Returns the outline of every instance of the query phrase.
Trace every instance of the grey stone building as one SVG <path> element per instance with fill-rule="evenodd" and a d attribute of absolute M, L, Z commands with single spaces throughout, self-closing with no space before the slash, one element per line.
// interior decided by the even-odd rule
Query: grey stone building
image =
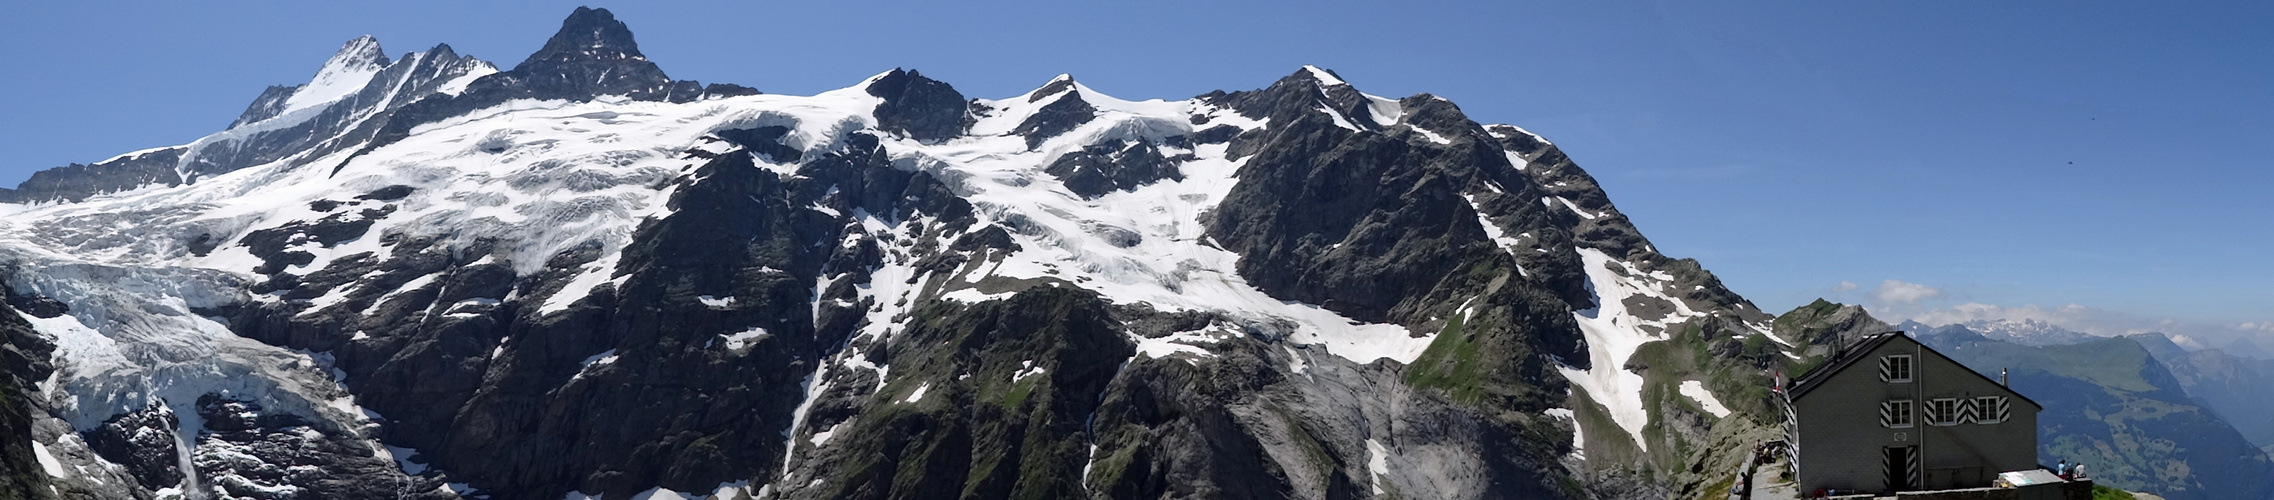
<path fill-rule="evenodd" d="M 1786 431 L 1795 480 L 1803 493 L 1825 490 L 1880 492 L 1985 487 L 2001 472 L 2036 468 L 2037 416 L 2042 406 L 1897 331 L 1859 339 L 1835 353 L 1830 359 L 1794 380 L 1786 395 L 1788 414 Z"/>

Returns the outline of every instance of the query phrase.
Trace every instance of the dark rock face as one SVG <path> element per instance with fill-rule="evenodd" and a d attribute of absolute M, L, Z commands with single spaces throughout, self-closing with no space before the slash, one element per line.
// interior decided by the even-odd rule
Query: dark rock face
<path fill-rule="evenodd" d="M 1321 306 L 1363 321 L 1402 322 L 1466 261 L 1508 258 L 1492 249 L 1476 215 L 1460 194 L 1474 179 L 1474 165 L 1500 161 L 1498 152 L 1471 141 L 1445 150 L 1422 149 L 1381 135 L 1356 133 L 1338 126 L 1303 99 L 1278 95 L 1318 95 L 1314 84 L 1299 72 L 1247 101 L 1273 103 L 1270 128 L 1243 148 L 1257 151 L 1238 172 L 1239 181 L 1208 223 L 1209 235 L 1240 255 L 1239 273 L 1270 294 Z"/>
<path fill-rule="evenodd" d="M 885 99 L 874 111 L 880 129 L 904 134 L 920 141 L 932 142 L 960 135 L 971 121 L 965 98 L 948 84 L 924 77 L 915 71 L 903 71 L 897 69 L 867 86 L 866 93 Z"/>
<path fill-rule="evenodd" d="M 393 205 L 338 212 L 314 221 L 298 221 L 271 228 L 252 231 L 240 240 L 254 255 L 263 259 L 264 264 L 254 270 L 259 274 L 272 275 L 283 272 L 288 266 L 304 265 L 313 261 L 314 255 L 293 247 L 311 243 L 327 248 L 362 237 L 376 220 L 384 217 L 396 210 Z"/>
<path fill-rule="evenodd" d="M 96 428 L 85 432 L 83 437 L 91 448 L 104 459 L 123 466 L 145 488 L 151 490 L 177 486 L 184 480 L 186 471 L 181 470 L 181 451 L 177 445 L 179 420 L 172 410 L 163 404 L 154 403 L 144 409 L 115 416 Z"/>
<path fill-rule="evenodd" d="M 1140 140 L 1126 145 L 1112 144 L 1100 144 L 1064 155 L 1046 167 L 1045 172 L 1059 178 L 1068 189 L 1086 199 L 1094 199 L 1112 191 L 1127 191 L 1163 180 L 1181 180 L 1183 177 L 1172 160 L 1163 156 L 1152 143 Z"/>
<path fill-rule="evenodd" d="M 50 361 L 55 346 L 42 339 L 12 307 L 0 304 L 0 436 L 10 436 L 0 442 L 0 497 L 29 499 L 47 497 L 50 479 L 35 455 L 29 437 L 33 436 L 33 417 L 35 409 L 30 397 L 34 382 L 49 377 L 54 368 Z M 17 297 L 11 290 L 10 297 Z"/>
<path fill-rule="evenodd" d="M 607 10 L 579 7 L 563 22 L 559 31 L 540 49 L 507 73 L 508 77 L 476 83 L 477 86 L 502 84 L 509 81 L 522 84 L 525 92 L 539 98 L 589 98 L 600 95 L 622 95 L 645 97 L 670 90 L 670 79 L 640 52 L 630 30 Z"/>
<path fill-rule="evenodd" d="M 1085 424 L 1119 365 L 1134 352 L 1102 300 L 1088 292 L 1059 287 L 1035 287 L 1006 299 L 967 307 L 938 302 L 918 312 L 908 331 L 893 338 L 894 343 L 948 348 L 900 350 L 888 355 L 894 368 L 880 391 L 860 402 L 871 408 L 846 421 L 817 420 L 816 425 L 845 428 L 822 459 L 821 470 L 839 471 L 823 492 L 803 492 L 802 498 L 943 498 L 958 495 L 969 498 L 1071 498 L 1084 496 Z"/>
<path fill-rule="evenodd" d="M 312 427 L 312 423 L 294 415 L 265 412 L 259 405 L 209 394 L 198 399 L 197 412 L 205 421 L 192 460 L 203 483 L 226 492 L 231 498 L 269 500 L 318 499 L 450 499 L 458 496 L 447 492 L 439 478 L 404 476 L 395 461 L 384 459 L 361 440 L 347 438 Z"/>
<path fill-rule="evenodd" d="M 1029 149 L 1035 148 L 1049 139 L 1070 131 L 1095 118 L 1096 109 L 1081 98 L 1079 92 L 1067 92 L 1056 100 L 1044 106 L 1012 130 L 1012 134 L 1025 137 Z M 1053 87 L 1046 86 L 1043 91 L 1037 91 L 1036 96 L 1042 96 Z M 1070 86 L 1072 80 L 1058 80 Z"/>
<path fill-rule="evenodd" d="M 0 189 L 0 203 L 77 202 L 95 195 L 130 190 L 150 185 L 173 186 L 181 184 L 182 180 L 174 169 L 185 148 L 168 148 L 129 156 L 90 165 L 73 164 L 36 172 L 14 190 Z"/>
<path fill-rule="evenodd" d="M 53 318 L 68 313 L 69 309 L 68 305 L 51 297 L 34 293 L 22 291 L 4 285 L 0 285 L 5 291 L 7 305 L 19 312 L 37 318 Z"/>
<path fill-rule="evenodd" d="M 717 137 L 756 154 L 765 155 L 769 161 L 776 163 L 791 163 L 802 159 L 802 151 L 783 145 L 780 141 L 789 131 L 788 127 L 776 126 L 751 129 L 740 129 L 722 130 L 715 133 Z"/>

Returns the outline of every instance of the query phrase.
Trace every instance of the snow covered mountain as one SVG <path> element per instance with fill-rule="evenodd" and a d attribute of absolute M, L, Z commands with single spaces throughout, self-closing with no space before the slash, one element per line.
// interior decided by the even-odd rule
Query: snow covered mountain
<path fill-rule="evenodd" d="M 540 51 L 508 71 L 440 47 L 390 60 L 372 38 L 352 40 L 305 85 L 269 88 L 230 128 L 193 142 L 45 172 L 6 195 L 0 246 L 7 288 L 8 382 L 20 384 L 28 455 L 10 439 L 8 475 L 30 495 L 75 498 L 951 498 L 1711 498 L 1710 483 L 1773 423 L 1761 386 L 1814 338 L 1756 309 L 1692 260 L 1662 256 L 1554 144 L 1514 126 L 1478 124 L 1438 96 L 1373 97 L 1325 69 L 1304 67 L 1262 89 L 1171 100 L 1121 100 L 1062 75 L 1021 96 L 975 100 L 914 71 L 893 70 L 814 97 L 762 94 L 742 86 L 669 80 L 606 10 L 579 8 Z"/>
<path fill-rule="evenodd" d="M 1958 326 L 1992 340 L 2031 346 L 2069 345 L 2088 342 L 2104 338 L 2089 334 L 2066 329 L 2053 324 L 2032 319 L 2014 320 L 2009 319 L 1993 320 L 1978 319 L 1944 326 L 1940 328 Z M 1939 327 L 1907 320 L 1896 328 L 1916 335 L 1932 331 Z"/>

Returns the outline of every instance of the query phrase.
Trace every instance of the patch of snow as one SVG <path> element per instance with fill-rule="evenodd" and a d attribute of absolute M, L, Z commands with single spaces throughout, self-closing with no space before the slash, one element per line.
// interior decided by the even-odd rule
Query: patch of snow
<path fill-rule="evenodd" d="M 1690 380 L 1681 382 L 1679 391 L 1684 395 L 1696 401 L 1708 412 L 1718 418 L 1726 416 L 1731 412 L 1724 406 L 1704 387 L 1700 381 Z"/>
<path fill-rule="evenodd" d="M 1368 455 L 1368 467 L 1373 495 L 1380 496 L 1385 492 L 1383 484 L 1389 472 L 1388 464 L 1389 454 L 1385 447 L 1375 439 L 1365 439 Z"/>
<path fill-rule="evenodd" d="M 618 357 L 616 349 L 610 349 L 600 353 L 589 357 L 582 361 L 582 366 L 588 369 L 595 365 L 603 365 L 613 363 Z"/>
<path fill-rule="evenodd" d="M 902 403 L 915 403 L 921 401 L 927 391 L 929 386 L 929 382 L 924 382 L 909 395 Z"/>
<path fill-rule="evenodd" d="M 151 148 L 133 151 L 117 155 L 94 163 L 95 164 L 109 163 L 121 160 L 135 158 L 152 153 L 172 149 L 185 147 L 188 145 L 176 145 Z"/>
<path fill-rule="evenodd" d="M 331 103 L 362 90 L 383 67 L 379 61 L 385 58 L 376 39 L 365 36 L 350 41 L 331 57 L 311 81 L 297 90 L 286 100 L 284 109 L 278 115 Z"/>
<path fill-rule="evenodd" d="M 44 444 L 36 440 L 29 440 L 37 460 L 47 475 L 57 478 L 63 478 L 67 477 L 61 463 L 47 448 Z"/>
<path fill-rule="evenodd" d="M 1348 85 L 1347 83 L 1324 69 L 1311 65 L 1304 65 L 1301 69 L 1307 72 L 1322 85 L 1329 86 Z"/>
<path fill-rule="evenodd" d="M 1422 135 L 1427 139 L 1438 144 L 1451 144 L 1452 140 L 1426 128 L 1417 125 L 1408 127 L 1417 133 Z"/>
<path fill-rule="evenodd" d="M 1315 108 L 1315 110 L 1327 115 L 1332 121 L 1338 127 L 1354 131 L 1362 131 L 1356 126 L 1341 113 L 1329 107 L 1323 103 L 1319 103 Z"/>
<path fill-rule="evenodd" d="M 1026 360 L 1022 362 L 1022 369 L 1014 375 L 1011 380 L 1014 383 L 1029 377 L 1043 374 L 1046 371 L 1041 366 L 1034 366 L 1034 360 Z"/>
<path fill-rule="evenodd" d="M 722 297 L 717 297 L 709 295 L 702 295 L 698 297 L 698 301 L 710 308 L 715 309 L 726 309 L 732 307 L 736 302 L 736 298 L 732 296 Z"/>
<path fill-rule="evenodd" d="M 770 335 L 764 328 L 753 327 L 746 330 L 730 334 L 724 334 L 720 336 L 729 350 L 739 350 L 750 345 L 755 344 L 758 340 Z"/>
<path fill-rule="evenodd" d="M 1376 124 L 1382 127 L 1387 128 L 1396 124 L 1402 119 L 1404 112 L 1400 101 L 1366 94 L 1362 94 L 1368 99 L 1369 113 Z"/>
<path fill-rule="evenodd" d="M 468 85 L 479 78 L 498 72 L 497 68 L 486 61 L 482 61 L 469 68 L 466 74 L 448 81 L 436 87 L 435 92 L 454 96 L 462 94 Z"/>
<path fill-rule="evenodd" d="M 1584 218 L 1592 220 L 1602 217 L 1605 214 L 1590 212 L 1582 209 L 1570 200 L 1562 197 L 1554 197 L 1553 200 L 1560 202 L 1572 212 Z"/>
<path fill-rule="evenodd" d="M 815 447 L 823 446 L 840 428 L 850 424 L 850 420 L 835 425 L 823 430 L 812 433 L 808 441 Z"/>

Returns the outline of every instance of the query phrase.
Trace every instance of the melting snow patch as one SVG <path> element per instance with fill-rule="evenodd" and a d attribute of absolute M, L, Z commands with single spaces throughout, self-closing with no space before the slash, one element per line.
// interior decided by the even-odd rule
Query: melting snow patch
<path fill-rule="evenodd" d="M 1339 127 L 1354 131 L 1360 131 L 1361 129 L 1354 125 L 1339 112 L 1332 109 L 1321 103 L 1316 108 L 1316 110 L 1327 115 L 1332 119 L 1334 124 Z"/>
<path fill-rule="evenodd" d="M 1132 340 L 1136 342 L 1136 350 L 1138 355 L 1161 359 L 1167 359 L 1178 353 L 1185 353 L 1197 358 L 1206 358 L 1215 356 L 1200 345 L 1212 345 L 1234 334 L 1221 326 L 1213 324 L 1199 330 L 1177 332 L 1158 338 L 1148 338 L 1132 335 Z M 1187 363 L 1193 363 L 1191 359 L 1187 358 Z"/>
<path fill-rule="evenodd" d="M 589 368 L 595 365 L 602 365 L 609 364 L 617 359 L 617 349 L 610 349 L 601 353 L 589 357 L 582 362 L 582 367 Z"/>
<path fill-rule="evenodd" d="M 1574 213 L 1582 217 L 1590 220 L 1600 218 L 1604 214 L 1596 213 L 1592 213 L 1582 209 L 1573 202 L 1568 199 L 1561 197 L 1554 197 L 1553 199 L 1560 202 Z"/>
<path fill-rule="evenodd" d="M 1718 418 L 1725 417 L 1731 412 L 1724 406 L 1698 381 L 1683 381 L 1680 385 L 1680 392 L 1696 401 L 1708 412 Z"/>
<path fill-rule="evenodd" d="M 840 428 L 849 424 L 850 420 L 836 425 L 824 430 L 815 432 L 809 437 L 809 441 L 813 446 L 818 447 L 823 446 L 834 434 Z"/>
<path fill-rule="evenodd" d="M 727 348 L 731 350 L 739 350 L 749 345 L 755 344 L 759 340 L 769 335 L 763 328 L 754 327 L 747 330 L 731 334 L 722 334 L 720 340 L 724 340 Z"/>
<path fill-rule="evenodd" d="M 1305 374 L 1307 370 L 1307 364 L 1301 353 L 1290 346 L 1281 346 L 1290 357 L 1290 370 L 1292 373 Z"/>
<path fill-rule="evenodd" d="M 735 297 L 731 296 L 725 297 L 717 297 L 709 295 L 702 295 L 697 298 L 701 303 L 713 309 L 725 309 L 731 307 L 736 301 Z"/>
<path fill-rule="evenodd" d="M 1376 440 L 1366 438 L 1365 442 L 1369 456 L 1368 464 L 1371 480 L 1373 494 L 1378 496 L 1384 493 L 1383 483 L 1388 472 L 1388 453 L 1385 447 Z"/>
<path fill-rule="evenodd" d="M 1411 129 L 1433 142 L 1439 144 L 1451 144 L 1451 140 L 1435 132 L 1419 126 L 1412 126 Z"/>
<path fill-rule="evenodd" d="M 1022 361 L 1022 370 L 1015 374 L 1012 379 L 1014 383 L 1029 377 L 1046 373 L 1042 367 L 1034 366 L 1034 360 Z"/>
<path fill-rule="evenodd" d="M 45 473 L 56 478 L 65 478 L 65 470 L 59 460 L 47 449 L 45 445 L 33 439 L 31 444 L 37 459 Z"/>
<path fill-rule="evenodd" d="M 920 401 L 928 390 L 929 382 L 925 382 L 914 390 L 910 396 L 903 401 L 906 403 L 915 403 Z"/>
<path fill-rule="evenodd" d="M 1301 68 L 1306 71 L 1323 85 L 1330 86 L 1343 85 L 1347 85 L 1347 83 L 1324 69 L 1311 65 L 1305 65 Z"/>

